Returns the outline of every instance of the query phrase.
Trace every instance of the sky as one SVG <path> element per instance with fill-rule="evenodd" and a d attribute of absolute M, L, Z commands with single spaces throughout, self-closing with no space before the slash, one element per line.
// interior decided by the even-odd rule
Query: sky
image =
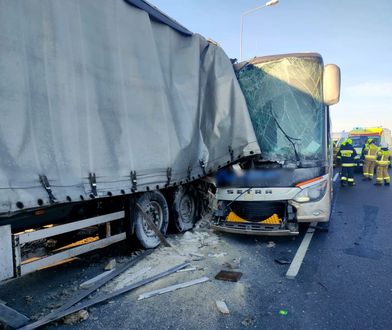
<path fill-rule="evenodd" d="M 392 0 L 281 0 L 277 5 L 264 8 L 246 16 L 244 20 L 243 47 L 243 59 L 259 56 L 306 51 L 313 51 L 322 54 L 325 63 L 335 63 L 341 68 L 342 82 L 340 103 L 331 107 L 333 131 L 349 130 L 353 127 L 382 126 L 392 128 Z M 219 43 L 230 58 L 240 58 L 240 17 L 243 12 L 264 4 L 264 1 L 248 0 L 150 0 L 148 1 L 193 32 L 198 33 Z"/>

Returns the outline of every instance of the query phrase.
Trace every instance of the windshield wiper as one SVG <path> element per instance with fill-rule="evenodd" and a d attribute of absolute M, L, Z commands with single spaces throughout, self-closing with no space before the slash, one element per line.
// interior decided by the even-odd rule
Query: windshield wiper
<path fill-rule="evenodd" d="M 301 167 L 301 160 L 297 151 L 297 149 L 294 141 L 300 141 L 301 139 L 290 137 L 284 130 L 279 123 L 274 114 L 272 108 L 270 108 L 271 115 L 275 122 L 277 126 L 286 138 L 291 144 L 293 147 L 297 163 L 297 166 Z"/>

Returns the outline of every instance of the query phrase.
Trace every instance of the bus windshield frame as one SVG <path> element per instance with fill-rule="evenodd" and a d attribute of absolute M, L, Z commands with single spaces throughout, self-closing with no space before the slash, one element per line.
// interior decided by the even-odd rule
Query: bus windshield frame
<path fill-rule="evenodd" d="M 323 62 L 321 56 L 317 54 L 302 54 L 268 58 L 257 58 L 237 71 L 237 77 L 245 97 L 258 142 L 261 148 L 263 160 L 294 164 L 305 167 L 322 166 L 327 163 L 327 152 L 326 115 L 325 106 L 322 99 L 322 88 Z"/>

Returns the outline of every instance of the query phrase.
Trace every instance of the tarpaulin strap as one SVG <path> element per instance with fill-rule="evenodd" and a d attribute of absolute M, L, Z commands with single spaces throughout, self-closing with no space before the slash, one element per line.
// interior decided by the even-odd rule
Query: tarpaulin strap
<path fill-rule="evenodd" d="M 57 201 L 57 200 L 53 193 L 48 180 L 46 176 L 47 175 L 39 175 L 39 179 L 42 185 L 47 192 L 51 203 L 56 203 Z"/>
<path fill-rule="evenodd" d="M 136 171 L 131 171 L 130 174 L 132 186 L 132 190 L 133 192 L 137 191 L 137 176 Z"/>
<path fill-rule="evenodd" d="M 172 168 L 170 167 L 168 168 L 167 169 L 167 181 L 166 186 L 169 186 L 171 181 L 172 175 Z"/>
<path fill-rule="evenodd" d="M 203 160 L 200 160 L 199 163 L 201 168 L 203 172 L 204 177 L 206 174 L 205 166 L 206 168 L 206 166 Z"/>
<path fill-rule="evenodd" d="M 230 145 L 228 148 L 230 156 L 231 161 L 234 161 L 234 151 Z"/>
<path fill-rule="evenodd" d="M 97 192 L 96 177 L 95 173 L 89 173 L 89 180 L 93 196 L 97 196 Z"/>

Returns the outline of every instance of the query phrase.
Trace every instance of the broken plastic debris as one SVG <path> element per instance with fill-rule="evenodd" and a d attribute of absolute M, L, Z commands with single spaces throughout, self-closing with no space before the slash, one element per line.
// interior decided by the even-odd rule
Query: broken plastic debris
<path fill-rule="evenodd" d="M 223 301 L 216 301 L 216 306 L 220 313 L 221 312 L 223 314 L 229 314 L 230 312 L 225 302 Z"/>
<path fill-rule="evenodd" d="M 292 263 L 291 262 L 290 260 L 284 257 L 281 257 L 273 259 L 279 264 L 283 265 L 288 264 Z"/>
<path fill-rule="evenodd" d="M 270 248 L 274 248 L 276 245 L 273 241 L 269 241 L 267 244 L 267 247 Z"/>
<path fill-rule="evenodd" d="M 106 265 L 104 268 L 105 271 L 109 271 L 115 268 L 116 266 L 116 261 L 115 259 L 111 259 Z"/>
<path fill-rule="evenodd" d="M 218 258 L 219 257 L 223 257 L 227 255 L 227 253 L 225 252 L 221 252 L 223 253 L 208 253 L 209 258 L 210 257 L 214 257 Z"/>
<path fill-rule="evenodd" d="M 81 310 L 79 311 L 64 317 L 63 319 L 63 323 L 67 325 L 75 325 L 76 323 L 84 321 L 88 319 L 89 318 L 89 314 L 87 310 Z"/>
<path fill-rule="evenodd" d="M 255 318 L 251 316 L 249 316 L 245 318 L 241 323 L 241 324 L 245 326 L 249 326 L 253 324 L 255 320 Z"/>

